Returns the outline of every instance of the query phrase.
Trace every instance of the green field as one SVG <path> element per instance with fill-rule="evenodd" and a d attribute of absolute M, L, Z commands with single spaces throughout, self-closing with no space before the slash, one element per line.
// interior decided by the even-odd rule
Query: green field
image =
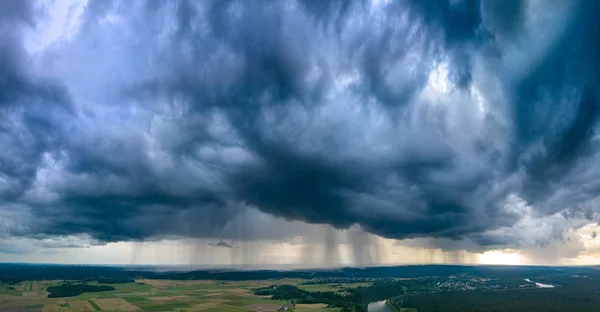
<path fill-rule="evenodd" d="M 213 308 L 212 308 L 208 311 L 221 312 L 245 312 L 249 311 L 249 310 L 233 306 L 230 306 L 224 305 L 219 307 Z"/>
<path fill-rule="evenodd" d="M 99 293 L 86 293 L 76 296 L 81 299 L 86 300 L 93 298 L 116 298 L 129 295 L 134 295 L 138 293 L 144 293 L 152 291 L 154 289 L 152 286 L 144 284 L 141 285 L 136 283 L 126 283 L 122 284 L 102 284 L 107 286 L 111 286 L 116 289 L 113 291 L 106 291 Z"/>
<path fill-rule="evenodd" d="M 21 290 L 21 292 L 32 292 L 33 290 L 33 286 L 34 282 L 28 281 L 24 281 L 26 282 L 22 282 L 19 287 L 15 287 Z"/>
<path fill-rule="evenodd" d="M 101 310 L 99 306 L 92 300 L 88 300 L 88 301 L 93 308 L 97 311 L 100 311 Z"/>
<path fill-rule="evenodd" d="M 11 286 L 0 286 L 0 295 L 6 295 L 17 296 L 21 296 L 22 294 L 23 293 L 15 289 L 10 289 L 7 287 L 13 287 Z"/>
<path fill-rule="evenodd" d="M 0 295 L 4 295 L 4 303 L 0 303 L 1 308 L 4 304 L 19 305 L 25 308 L 35 301 L 35 306 L 46 312 L 102 311 L 134 309 L 138 308 L 144 311 L 199 311 L 232 312 L 254 311 L 262 306 L 276 309 L 290 302 L 283 300 L 272 300 L 254 295 L 253 289 L 269 285 L 272 281 L 182 281 L 160 280 L 139 280 L 134 283 L 104 284 L 115 288 L 116 290 L 81 294 L 75 297 L 59 298 L 47 298 L 47 287 L 60 284 L 62 281 L 48 282 L 26 281 L 14 286 L 15 290 L 8 289 L 9 285 L 0 285 Z M 281 280 L 276 282 L 280 284 L 293 284 L 310 291 L 337 291 L 341 289 L 370 285 L 367 283 L 362 283 L 331 285 L 323 284 L 299 285 L 308 280 Z M 326 309 L 322 306 L 297 306 L 294 311 L 301 312 L 339 312 L 339 309 Z"/>

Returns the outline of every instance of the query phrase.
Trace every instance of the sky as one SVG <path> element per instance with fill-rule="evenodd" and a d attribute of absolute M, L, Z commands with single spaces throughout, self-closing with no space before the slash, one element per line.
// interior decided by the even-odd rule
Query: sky
<path fill-rule="evenodd" d="M 600 264 L 600 209 L 600 142 L 598 118 L 600 111 L 600 3 L 593 1 L 533 0 L 442 0 L 438 1 L 394 0 L 317 1 L 308 0 L 252 1 L 131 0 L 0 0 L 0 262 L 12 262 L 320 267 L 431 263 L 488 264 Z"/>

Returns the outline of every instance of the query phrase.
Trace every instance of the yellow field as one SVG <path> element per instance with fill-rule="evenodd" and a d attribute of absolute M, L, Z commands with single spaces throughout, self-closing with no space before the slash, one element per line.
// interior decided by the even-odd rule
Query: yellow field
<path fill-rule="evenodd" d="M 87 301 L 79 300 L 73 300 L 68 302 L 69 307 L 71 311 L 81 312 L 90 311 L 95 311 L 94 307 Z"/>
<path fill-rule="evenodd" d="M 60 308 L 54 303 L 48 303 L 43 306 L 43 312 L 60 312 Z"/>
<path fill-rule="evenodd" d="M 221 306 L 221 303 L 211 302 L 208 302 L 204 303 L 196 304 L 190 307 L 187 311 L 200 311 L 212 309 L 217 307 Z"/>
<path fill-rule="evenodd" d="M 121 298 L 106 298 L 104 299 L 93 299 L 93 301 L 101 310 L 120 311 L 139 311 L 140 309 L 125 300 Z"/>

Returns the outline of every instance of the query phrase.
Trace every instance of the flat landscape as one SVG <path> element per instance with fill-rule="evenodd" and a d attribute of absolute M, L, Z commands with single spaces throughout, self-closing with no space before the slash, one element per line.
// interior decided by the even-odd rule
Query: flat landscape
<path fill-rule="evenodd" d="M 600 268 L 595 266 L 583 267 L 439 266 L 433 265 L 334 269 L 328 270 L 245 270 L 219 269 L 187 271 L 174 267 L 166 271 L 143 267 L 34 265 L 20 264 L 0 264 L 0 312 L 141 311 L 190 311 L 241 312 L 248 311 L 271 312 L 276 311 L 299 312 L 456 312 L 527 312 L 531 311 L 562 312 L 600 311 Z"/>
<path fill-rule="evenodd" d="M 54 285 L 58 285 L 63 281 L 25 281 L 11 285 L 1 284 L 0 289 L 0 312 L 57 312 L 100 311 L 213 311 L 218 312 L 259 311 L 264 312 L 277 311 L 289 302 L 285 300 L 272 300 L 265 296 L 259 296 L 253 295 L 253 289 L 266 286 L 282 284 L 297 285 L 312 291 L 320 290 L 329 291 L 334 291 L 342 287 L 348 287 L 364 285 L 366 283 L 346 283 L 342 285 L 300 285 L 307 280 L 297 279 L 284 279 L 273 281 L 214 281 L 206 280 L 192 281 L 139 279 L 132 283 L 106 284 L 116 289 L 112 291 L 85 293 L 74 297 L 58 298 L 48 298 L 47 288 Z M 339 312 L 337 308 L 327 309 L 325 304 L 301 304 L 295 310 L 305 312 L 318 311 Z"/>

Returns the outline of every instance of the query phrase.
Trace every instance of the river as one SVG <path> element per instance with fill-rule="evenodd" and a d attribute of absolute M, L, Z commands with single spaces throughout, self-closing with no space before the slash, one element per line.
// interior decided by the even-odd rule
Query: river
<path fill-rule="evenodd" d="M 537 287 L 544 288 L 554 288 L 555 286 L 553 285 L 540 283 L 532 281 L 529 279 L 523 279 L 526 281 L 531 283 L 535 283 Z"/>
<path fill-rule="evenodd" d="M 385 305 L 386 301 L 385 300 L 383 301 L 373 302 L 368 304 L 368 312 L 391 312 L 389 308 Z"/>

